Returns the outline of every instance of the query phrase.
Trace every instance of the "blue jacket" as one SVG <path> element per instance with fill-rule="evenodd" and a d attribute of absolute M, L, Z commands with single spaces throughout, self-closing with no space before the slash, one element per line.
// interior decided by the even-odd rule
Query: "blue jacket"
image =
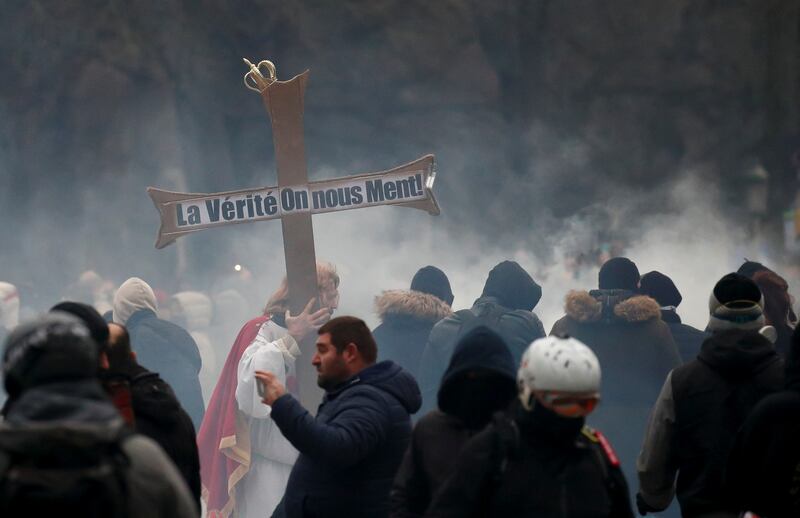
<path fill-rule="evenodd" d="M 388 498 L 393 479 L 410 439 L 411 431 L 410 414 L 416 411 L 421 403 L 419 389 L 412 376 L 391 361 L 382 361 L 365 369 L 324 396 L 315 418 L 289 393 L 277 399 L 272 406 L 271 416 L 283 434 L 300 452 L 289 479 L 284 499 L 285 516 L 289 518 L 334 517 L 382 517 L 388 514 Z"/>
<path fill-rule="evenodd" d="M 137 362 L 148 370 L 159 373 L 160 377 L 171 387 L 181 405 L 191 418 L 196 431 L 200 426 L 204 413 L 204 404 L 198 375 L 202 366 L 202 362 L 197 345 L 189 333 L 180 327 L 167 321 L 160 319 L 151 310 L 140 310 L 133 314 L 126 323 L 131 341 L 131 346 L 137 357 Z"/>

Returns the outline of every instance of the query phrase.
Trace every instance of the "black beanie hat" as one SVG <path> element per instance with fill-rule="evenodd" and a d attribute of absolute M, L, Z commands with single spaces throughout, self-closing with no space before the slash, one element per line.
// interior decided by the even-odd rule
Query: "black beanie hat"
<path fill-rule="evenodd" d="M 501 305 L 510 309 L 532 311 L 541 298 L 542 292 L 541 288 L 519 264 L 513 261 L 504 261 L 495 266 L 490 272 L 484 287 L 482 296 L 496 297 Z"/>
<path fill-rule="evenodd" d="M 20 325 L 8 336 L 3 350 L 2 370 L 6 391 L 12 399 L 28 388 L 53 382 L 95 378 L 97 374 L 98 357 L 97 348 L 87 328 L 77 317 L 61 312 L 47 313 L 37 320 Z"/>
<path fill-rule="evenodd" d="M 454 298 L 448 278 L 442 270 L 430 265 L 422 268 L 417 271 L 412 280 L 410 288 L 412 290 L 429 294 L 434 296 L 451 306 Z"/>
<path fill-rule="evenodd" d="M 671 279 L 667 276 L 657 271 L 652 271 L 642 276 L 640 282 L 640 292 L 653 298 L 663 307 L 671 306 L 676 307 L 680 305 L 682 297 L 679 291 Z"/>
<path fill-rule="evenodd" d="M 108 324 L 95 308 L 87 304 L 76 302 L 67 301 L 57 304 L 51 308 L 50 312 L 59 311 L 71 314 L 81 320 L 89 330 L 91 336 L 99 347 L 99 351 L 103 351 L 108 344 L 109 336 Z"/>
<path fill-rule="evenodd" d="M 623 257 L 615 257 L 604 263 L 600 269 L 598 276 L 598 289 L 616 289 L 636 291 L 640 280 L 640 275 L 637 266 L 630 259 Z"/>

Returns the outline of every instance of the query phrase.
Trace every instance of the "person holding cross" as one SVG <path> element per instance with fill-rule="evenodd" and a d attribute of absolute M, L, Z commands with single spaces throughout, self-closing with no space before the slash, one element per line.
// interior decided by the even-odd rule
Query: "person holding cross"
<path fill-rule="evenodd" d="M 267 303 L 263 315 L 247 322 L 240 331 L 226 361 L 212 396 L 198 435 L 203 491 L 209 517 L 228 517 L 234 514 L 239 517 L 269 516 L 283 495 L 297 452 L 270 419 L 269 409 L 262 404 L 256 387 L 255 370 L 266 371 L 275 375 L 295 395 L 298 389 L 295 374 L 295 360 L 300 353 L 298 343 L 324 325 L 338 306 L 339 276 L 331 263 L 317 262 L 317 275 L 320 309 L 314 310 L 315 299 L 310 300 L 301 313 L 292 316 L 288 309 L 289 289 L 286 277 Z"/>

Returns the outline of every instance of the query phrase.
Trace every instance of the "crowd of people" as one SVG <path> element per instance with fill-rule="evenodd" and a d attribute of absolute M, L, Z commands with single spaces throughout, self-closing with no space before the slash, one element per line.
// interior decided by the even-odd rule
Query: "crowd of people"
<path fill-rule="evenodd" d="M 0 420 L 0 510 L 6 515 L 271 517 L 633 517 L 634 513 L 686 517 L 800 517 L 800 368 L 800 335 L 787 282 L 775 271 L 751 260 L 710 284 L 707 324 L 700 330 L 683 323 L 678 311 L 683 296 L 669 275 L 655 271 L 642 275 L 633 260 L 614 256 L 599 268 L 597 289 L 566 293 L 563 315 L 547 332 L 535 312 L 543 290 L 517 262 L 503 261 L 489 271 L 482 293 L 470 308 L 453 311 L 454 294 L 447 275 L 433 265 L 418 269 L 407 290 L 386 290 L 374 300 L 380 324 L 372 331 L 361 318 L 337 315 L 340 279 L 333 264 L 317 263 L 318 298 L 293 314 L 285 278 L 257 316 L 246 322 L 224 322 L 227 339 L 210 329 L 215 303 L 201 292 L 188 291 L 160 298 L 146 281 L 132 276 L 116 288 L 87 273 L 71 288 L 72 300 L 59 301 L 47 313 L 20 321 L 20 297 L 15 285 L 0 281 L 0 330 L 4 399 Z M 324 393 L 312 406 L 299 398 L 299 383 L 315 382 Z M 298 362 L 310 362 L 317 371 L 317 380 L 298 379 Z M 224 293 L 218 304 L 239 303 L 235 294 Z"/>

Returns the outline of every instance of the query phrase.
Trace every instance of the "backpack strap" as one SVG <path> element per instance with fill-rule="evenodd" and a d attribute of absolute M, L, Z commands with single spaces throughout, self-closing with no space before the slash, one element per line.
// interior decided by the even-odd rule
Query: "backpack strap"
<path fill-rule="evenodd" d="M 591 442 L 599 445 L 605 455 L 604 460 L 612 466 L 618 468 L 620 467 L 620 463 L 619 459 L 608 440 L 606 438 L 602 433 L 588 426 L 584 426 L 581 433 Z"/>
<path fill-rule="evenodd" d="M 583 437 L 587 439 L 590 443 L 589 447 L 593 454 L 597 463 L 601 470 L 605 486 L 610 494 L 614 494 L 617 489 L 617 483 L 611 473 L 611 469 L 620 469 L 620 462 L 618 457 L 606 437 L 600 432 L 588 426 L 584 426 L 581 432 Z"/>
<path fill-rule="evenodd" d="M 460 337 L 463 336 L 464 332 L 480 324 L 484 324 L 491 328 L 496 328 L 501 318 L 508 313 L 508 310 L 500 306 L 493 304 L 489 304 L 480 306 L 477 313 L 472 309 L 463 309 L 453 313 L 460 318 L 460 325 L 456 336 Z"/>

